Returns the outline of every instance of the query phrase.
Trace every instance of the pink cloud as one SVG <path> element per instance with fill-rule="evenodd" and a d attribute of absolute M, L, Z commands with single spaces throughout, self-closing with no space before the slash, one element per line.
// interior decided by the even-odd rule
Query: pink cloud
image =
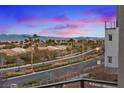
<path fill-rule="evenodd" d="M 104 21 L 110 22 L 114 20 L 115 18 L 116 17 L 106 18 L 99 18 L 92 20 L 79 20 L 81 19 L 74 20 L 67 18 L 52 18 L 46 19 L 34 17 L 30 17 L 32 18 L 25 18 L 17 19 L 17 22 L 20 23 L 36 23 L 34 22 L 43 23 L 63 23 L 67 24 L 68 23 L 72 23 L 86 25 L 99 24 L 103 24 L 106 22 Z"/>
<path fill-rule="evenodd" d="M 52 31 L 50 30 L 42 31 L 38 33 L 38 34 L 46 36 L 52 36 L 65 37 L 71 37 L 80 36 L 87 35 L 87 34 L 95 31 L 92 29 L 81 29 L 77 28 L 73 29 L 69 28 L 68 29 L 58 30 L 60 31 L 56 30 Z"/>
<path fill-rule="evenodd" d="M 77 23 L 84 24 L 82 25 L 87 25 L 100 24 L 104 24 L 106 22 L 111 22 L 115 21 L 115 17 L 111 17 L 113 18 L 100 18 L 93 20 L 89 21 L 91 20 L 86 21 L 84 20 L 77 20 Z"/>
<path fill-rule="evenodd" d="M 60 31 L 56 31 L 56 34 L 62 36 L 67 36 L 65 37 L 72 36 L 77 36 L 84 35 L 89 34 L 87 33 L 94 31 L 90 29 L 82 29 L 84 30 L 78 29 L 76 29 L 72 30 L 74 29 L 70 29 L 68 30 Z"/>

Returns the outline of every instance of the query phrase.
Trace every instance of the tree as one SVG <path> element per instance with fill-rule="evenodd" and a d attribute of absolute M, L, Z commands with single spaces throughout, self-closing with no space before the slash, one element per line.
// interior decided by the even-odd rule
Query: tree
<path fill-rule="evenodd" d="M 26 44 L 27 43 L 30 41 L 27 39 L 24 40 Z"/>
<path fill-rule="evenodd" d="M 50 39 L 46 41 L 47 45 L 55 45 L 55 40 Z"/>
<path fill-rule="evenodd" d="M 58 45 L 60 45 L 61 41 L 60 40 L 56 40 Z"/>
<path fill-rule="evenodd" d="M 70 39 L 66 42 L 70 43 L 68 44 L 71 45 L 71 53 L 72 55 L 72 51 L 74 46 L 75 40 L 71 38 L 72 39 Z"/>

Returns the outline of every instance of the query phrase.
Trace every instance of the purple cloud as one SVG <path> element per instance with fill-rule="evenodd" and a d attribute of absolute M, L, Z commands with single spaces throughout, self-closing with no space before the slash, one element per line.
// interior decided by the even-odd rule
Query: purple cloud
<path fill-rule="evenodd" d="M 64 15 L 60 15 L 62 16 L 56 16 L 51 18 L 47 18 L 33 17 L 29 17 L 17 18 L 16 21 L 18 23 L 24 23 L 37 22 L 43 22 L 48 23 L 49 22 L 56 23 L 60 23 L 69 21 L 69 18 Z"/>
<path fill-rule="evenodd" d="M 9 32 L 9 29 L 12 27 L 10 26 L 0 26 L 0 34 L 3 34 Z"/>
<path fill-rule="evenodd" d="M 67 24 L 65 25 L 58 25 L 52 28 L 48 28 L 48 30 L 58 30 L 72 28 L 70 29 L 75 29 L 81 27 L 78 25 Z"/>
<path fill-rule="evenodd" d="M 100 22 L 104 21 L 102 22 L 109 21 L 107 22 L 114 21 L 115 21 L 116 13 L 117 12 L 107 8 L 99 8 L 97 9 L 93 9 L 89 10 L 84 13 L 81 14 L 81 17 L 86 19 L 82 19 L 84 20 L 89 20 L 93 21 L 96 20 L 94 21 L 102 20 L 98 22 Z M 95 16 L 95 18 L 91 20 L 91 19 L 88 18 L 94 16 Z"/>

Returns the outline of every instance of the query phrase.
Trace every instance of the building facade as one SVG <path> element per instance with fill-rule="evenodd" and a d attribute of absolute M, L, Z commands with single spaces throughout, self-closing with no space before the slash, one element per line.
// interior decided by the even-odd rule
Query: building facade
<path fill-rule="evenodd" d="M 118 50 L 119 46 L 118 48 L 119 38 L 119 28 L 114 24 L 116 23 L 109 23 L 107 24 L 106 22 L 105 27 L 105 67 L 108 68 L 113 69 L 117 69 L 118 67 Z"/>
<path fill-rule="evenodd" d="M 113 28 L 106 28 L 105 31 L 105 67 L 114 68 L 118 68 L 118 46 L 119 40 L 118 42 L 119 38 L 118 40 L 119 36 L 119 28 L 117 27 Z"/>

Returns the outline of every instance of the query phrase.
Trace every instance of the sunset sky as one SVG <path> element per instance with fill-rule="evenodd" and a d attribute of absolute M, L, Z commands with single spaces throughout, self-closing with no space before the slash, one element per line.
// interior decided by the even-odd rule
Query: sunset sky
<path fill-rule="evenodd" d="M 43 36 L 63 37 L 76 37 L 80 36 L 97 37 L 104 37 L 104 23 L 105 21 L 112 22 L 110 21 L 115 21 L 116 10 L 116 6 L 83 6 L 85 5 L 80 6 L 76 5 L 70 6 L 71 5 L 65 6 L 67 5 L 59 6 L 45 5 L 37 6 L 31 5 L 33 6 L 0 6 L 0 34 L 37 34 Z"/>

